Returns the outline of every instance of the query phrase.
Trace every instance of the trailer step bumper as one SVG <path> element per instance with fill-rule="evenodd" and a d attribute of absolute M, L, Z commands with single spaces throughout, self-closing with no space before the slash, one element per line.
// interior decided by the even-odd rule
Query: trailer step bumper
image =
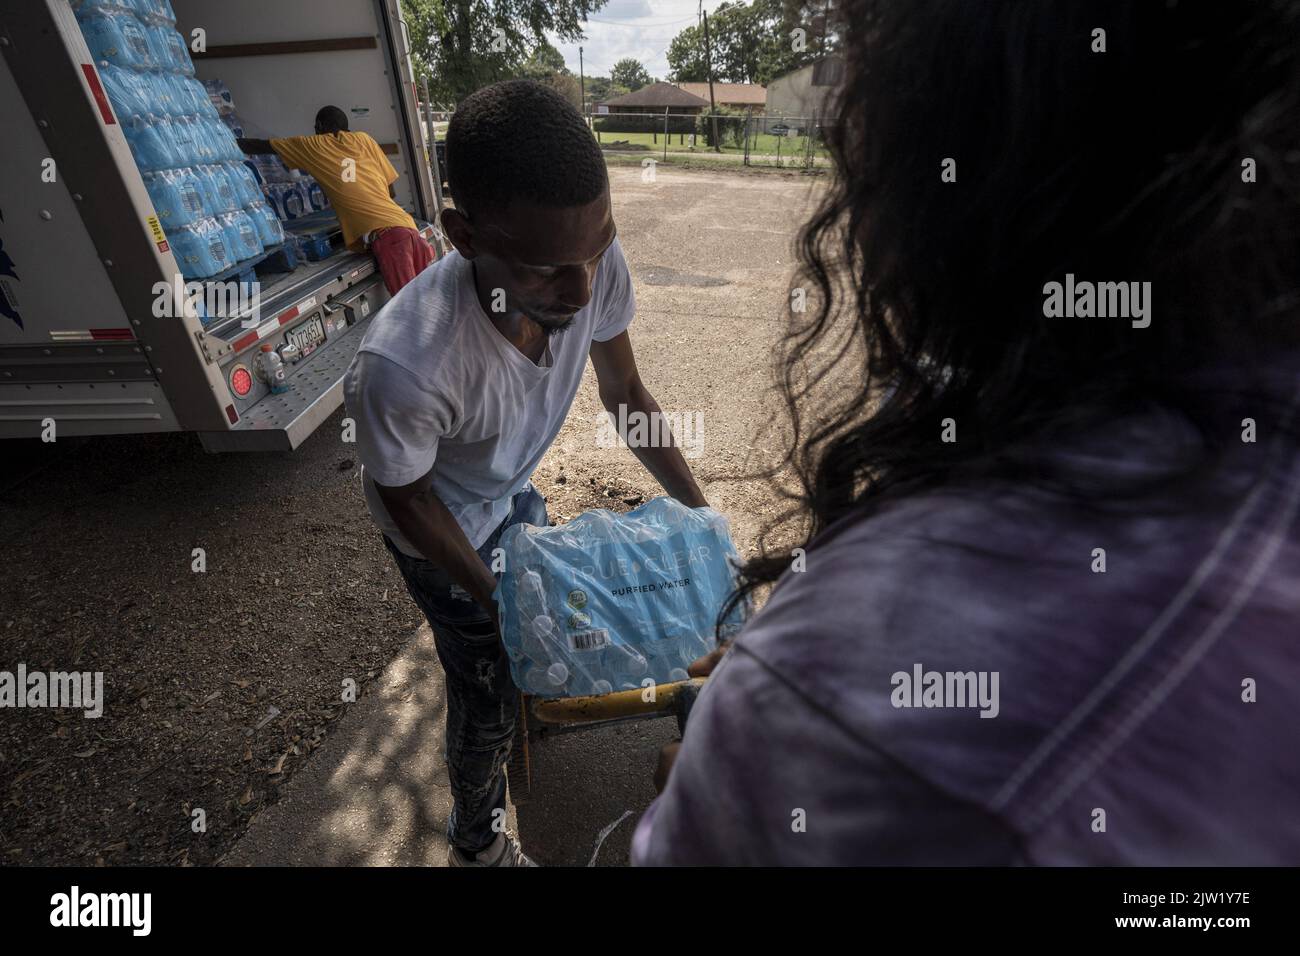
<path fill-rule="evenodd" d="M 269 394 L 242 413 L 240 420 L 228 431 L 199 433 L 204 447 L 209 452 L 286 451 L 294 450 L 343 403 L 343 379 L 372 317 L 368 317 L 348 328 L 290 370 L 288 378 L 289 391 L 279 394 Z"/>

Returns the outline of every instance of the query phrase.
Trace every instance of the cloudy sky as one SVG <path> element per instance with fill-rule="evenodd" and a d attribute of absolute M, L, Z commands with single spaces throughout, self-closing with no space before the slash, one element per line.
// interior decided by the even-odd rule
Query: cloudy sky
<path fill-rule="evenodd" d="M 579 68 L 578 46 L 583 46 L 584 69 L 587 75 L 608 75 L 613 64 L 626 56 L 640 60 L 652 76 L 664 80 L 669 70 L 666 53 L 671 41 L 680 31 L 697 22 L 698 0 L 610 0 L 607 4 L 589 17 L 585 30 L 586 38 L 581 43 L 565 44 L 557 42 L 553 35 L 548 38 L 564 57 L 567 67 L 576 74 Z M 704 0 L 703 9 L 711 13 L 724 0 Z"/>

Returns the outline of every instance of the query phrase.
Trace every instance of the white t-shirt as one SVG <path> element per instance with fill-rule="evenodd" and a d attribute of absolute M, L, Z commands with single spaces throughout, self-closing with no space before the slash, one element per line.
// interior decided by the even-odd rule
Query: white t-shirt
<path fill-rule="evenodd" d="M 366 501 L 375 523 L 404 553 L 423 556 L 395 527 L 374 485 L 404 486 L 432 471 L 431 487 L 454 516 L 471 544 L 477 549 L 508 514 L 510 497 L 522 490 L 564 422 L 585 369 L 591 342 L 611 340 L 627 328 L 636 309 L 632 281 L 617 237 L 598 265 L 590 300 L 565 330 L 550 337 L 540 364 L 534 364 L 499 332 L 482 309 L 475 290 L 471 262 L 453 250 L 409 282 L 374 318 L 344 379 L 347 414 L 354 420 Z"/>

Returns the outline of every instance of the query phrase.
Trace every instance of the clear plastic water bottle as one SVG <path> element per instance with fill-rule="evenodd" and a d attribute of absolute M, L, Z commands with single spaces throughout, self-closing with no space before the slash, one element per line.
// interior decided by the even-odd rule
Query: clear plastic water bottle
<path fill-rule="evenodd" d="M 256 228 L 251 219 L 241 209 L 224 213 L 218 218 L 232 253 L 233 262 L 238 262 L 259 255 L 263 250 Z"/>
<path fill-rule="evenodd" d="M 257 229 L 264 248 L 281 244 L 286 240 L 280 221 L 273 211 L 265 202 L 257 201 L 249 204 L 244 208 Z"/>
<path fill-rule="evenodd" d="M 173 137 L 173 150 L 178 166 L 189 166 L 198 161 L 196 138 L 197 132 L 194 124 L 189 116 L 181 115 L 170 115 L 169 119 Z"/>
<path fill-rule="evenodd" d="M 163 128 L 154 114 L 142 115 L 137 115 L 122 119 L 121 125 L 138 167 L 143 171 L 156 171 L 180 165 L 169 142 L 163 138 Z"/>
<path fill-rule="evenodd" d="M 184 276 L 191 279 L 206 278 L 222 271 L 231 265 L 232 258 L 223 230 L 214 218 L 203 218 L 177 228 L 167 233 L 173 253 Z"/>
<path fill-rule="evenodd" d="M 174 229 L 203 217 L 204 212 L 203 197 L 193 173 L 189 168 L 176 169 L 142 173 L 142 177 L 160 221 L 166 231 L 170 234 Z"/>
<path fill-rule="evenodd" d="M 194 70 L 184 39 L 170 25 L 156 24 L 145 28 L 157 68 L 171 73 L 182 74 L 192 74 Z"/>
<path fill-rule="evenodd" d="M 252 203 L 262 201 L 263 197 L 255 176 L 251 169 L 243 162 L 225 164 L 227 176 L 235 189 L 238 200 L 241 206 L 246 206 Z"/>
<path fill-rule="evenodd" d="M 530 570 L 519 576 L 517 583 L 517 593 L 516 597 L 521 617 L 531 620 L 546 614 L 546 602 L 542 579 L 538 573 Z"/>
<path fill-rule="evenodd" d="M 97 67 L 102 83 L 120 123 L 132 116 L 143 115 L 149 111 L 149 99 L 142 82 L 142 74 L 130 69 L 102 60 Z"/>
<path fill-rule="evenodd" d="M 184 76 L 175 76 L 174 81 L 185 112 L 199 116 L 205 115 L 212 110 L 206 89 L 201 82 L 192 77 Z"/>
<path fill-rule="evenodd" d="M 554 688 L 549 678 L 547 668 L 533 665 L 525 667 L 522 673 L 523 690 L 539 696 L 554 696 Z"/>
<path fill-rule="evenodd" d="M 150 44 L 144 26 L 132 15 L 120 13 L 102 13 L 92 10 L 78 20 L 84 38 L 94 60 L 106 60 L 118 66 L 142 71 L 152 69 L 154 65 Z"/>
<path fill-rule="evenodd" d="M 286 371 L 282 359 L 275 351 L 271 343 L 263 343 L 261 347 L 261 356 L 262 372 L 272 393 L 280 394 L 289 391 Z"/>
<path fill-rule="evenodd" d="M 233 187 L 221 166 L 214 164 L 206 164 L 199 167 L 197 171 L 202 185 L 205 191 L 206 207 L 211 215 L 216 215 L 234 211 L 240 207 Z"/>
<path fill-rule="evenodd" d="M 146 23 L 155 24 L 174 24 L 176 19 L 169 0 L 113 0 L 113 2 L 128 2 L 134 7 L 136 15 Z"/>
<path fill-rule="evenodd" d="M 112 15 L 131 14 L 136 12 L 135 0 L 70 0 L 70 5 L 75 14 L 79 19 L 99 15 Z"/>

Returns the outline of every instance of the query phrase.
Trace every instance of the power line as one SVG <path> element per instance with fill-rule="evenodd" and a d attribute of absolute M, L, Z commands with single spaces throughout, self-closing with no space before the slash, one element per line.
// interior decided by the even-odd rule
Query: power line
<path fill-rule="evenodd" d="M 644 27 L 665 26 L 688 22 L 699 19 L 696 17 L 688 17 L 679 19 L 664 21 L 636 22 L 606 20 L 592 17 L 588 17 L 584 22 L 592 22 L 618 26 L 635 27 L 639 28 Z"/>

